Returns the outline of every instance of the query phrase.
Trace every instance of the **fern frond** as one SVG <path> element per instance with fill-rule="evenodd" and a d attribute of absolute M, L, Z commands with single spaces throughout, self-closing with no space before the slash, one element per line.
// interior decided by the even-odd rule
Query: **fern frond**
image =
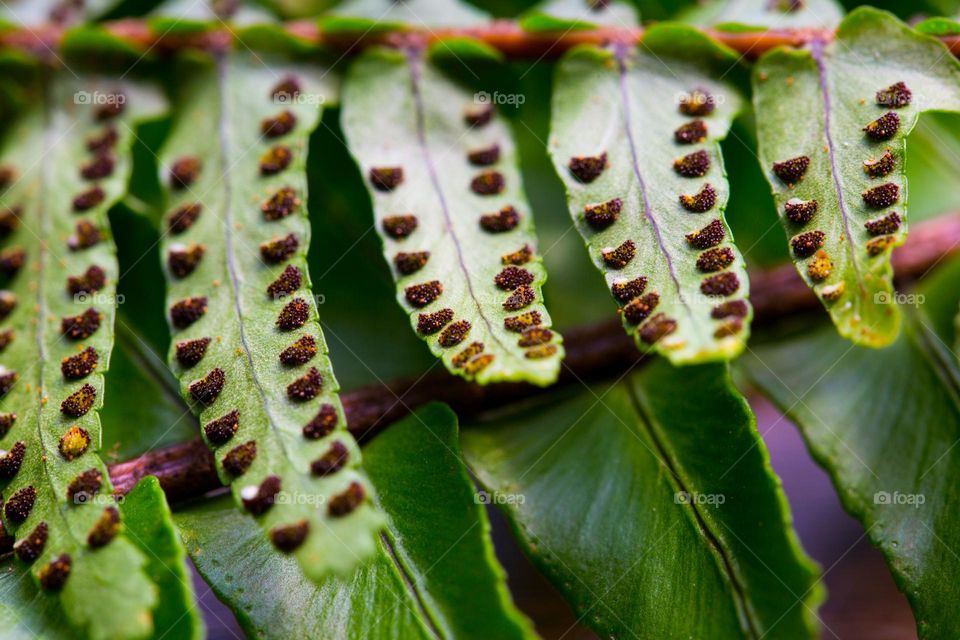
<path fill-rule="evenodd" d="M 547 0 L 529 10 L 520 18 L 520 27 L 527 31 L 569 31 L 579 29 L 590 29 L 602 26 L 621 27 L 634 27 L 640 22 L 637 10 L 628 2 L 617 0 Z"/>
<path fill-rule="evenodd" d="M 691 10 L 684 15 L 684 20 L 695 24 L 730 31 L 762 29 L 832 29 L 842 20 L 844 13 L 842 5 L 836 0 L 713 0 Z"/>

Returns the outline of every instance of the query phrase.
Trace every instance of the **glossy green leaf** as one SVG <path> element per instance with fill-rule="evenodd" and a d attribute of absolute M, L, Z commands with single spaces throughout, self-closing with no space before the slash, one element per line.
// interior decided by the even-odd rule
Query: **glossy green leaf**
<path fill-rule="evenodd" d="M 888 304 L 892 291 L 891 248 L 902 243 L 906 234 L 905 138 L 923 110 L 960 110 L 960 65 L 938 40 L 917 33 L 888 14 L 865 8 L 853 12 L 842 24 L 834 43 L 816 44 L 805 50 L 776 50 L 764 56 L 754 69 L 754 91 L 761 162 L 772 186 L 777 206 L 788 235 L 798 271 L 826 305 L 840 334 L 859 344 L 880 347 L 896 339 L 901 317 L 896 305 Z M 809 166 L 793 172 L 776 170 L 773 164 L 799 160 Z M 882 96 L 902 82 L 909 93 L 899 91 L 898 107 Z"/>
<path fill-rule="evenodd" d="M 0 403 L 4 426 L 1 446 L 8 477 L 4 482 L 4 527 L 17 538 L 16 556 L 31 564 L 30 572 L 51 591 L 57 591 L 67 620 L 93 638 L 131 638 L 147 636 L 152 628 L 151 610 L 156 604 L 156 588 L 144 571 L 146 559 L 126 535 L 118 535 L 108 523 L 115 512 L 105 465 L 97 454 L 101 438 L 98 410 L 103 402 L 103 373 L 108 369 L 112 344 L 117 265 L 105 210 L 123 194 L 130 169 L 128 154 L 136 119 L 155 115 L 163 104 L 158 94 L 147 85 L 63 72 L 53 77 L 10 134 L 0 164 L 12 171 L 14 180 L 0 198 L 7 238 L 0 259 L 7 273 L 4 307 L 2 363 L 6 390 Z M 92 532 L 105 532 L 100 543 L 90 543 Z"/>
<path fill-rule="evenodd" d="M 921 638 L 951 638 L 960 635 L 960 618 L 953 607 L 943 605 L 960 599 L 960 561 L 955 550 L 960 548 L 960 535 L 954 523 L 958 507 L 957 483 L 960 453 L 955 445 L 960 423 L 959 370 L 952 354 L 927 326 L 927 320 L 911 310 L 900 337 L 887 349 L 873 350 L 847 344 L 830 327 L 757 349 L 745 362 L 747 372 L 801 430 L 814 457 L 830 473 L 844 507 L 862 522 L 870 541 L 882 551 L 897 583 L 912 605 Z"/>
<path fill-rule="evenodd" d="M 608 389 L 566 390 L 511 415 L 465 430 L 462 438 L 468 464 L 511 521 L 526 552 L 571 603 L 579 620 L 604 637 L 685 638 L 815 638 L 816 608 L 823 596 L 814 567 L 799 548 L 784 498 L 746 402 L 733 387 L 723 364 L 676 368 L 661 360 Z"/>
<path fill-rule="evenodd" d="M 392 0 L 346 0 L 333 9 L 321 19 L 322 28 L 328 33 L 357 31 L 365 33 L 409 28 L 418 29 L 434 29 L 450 27 L 465 27 L 488 23 L 490 17 L 484 12 L 463 0 L 406 0 L 399 2 Z"/>
<path fill-rule="evenodd" d="M 737 58 L 692 28 L 674 25 L 651 28 L 638 50 L 585 48 L 575 49 L 562 60 L 556 76 L 549 147 L 555 168 L 566 186 L 570 212 L 609 288 L 620 303 L 624 327 L 642 349 L 653 348 L 677 364 L 732 358 L 743 349 L 752 312 L 745 299 L 748 294 L 746 268 L 723 217 L 729 191 L 719 145 L 743 101 L 725 76 L 732 72 Z M 588 171 L 587 161 L 606 165 L 596 176 Z"/>
<path fill-rule="evenodd" d="M 712 0 L 685 13 L 683 19 L 694 24 L 726 30 L 741 30 L 736 27 L 761 27 L 765 29 L 831 29 L 841 22 L 844 14 L 843 7 L 835 0 Z"/>
<path fill-rule="evenodd" d="M 337 388 L 317 314 L 304 257 L 311 235 L 305 209 L 306 140 L 320 117 L 320 107 L 331 92 L 329 76 L 321 68 L 272 60 L 248 51 L 210 61 L 202 58 L 182 72 L 180 110 L 161 157 L 162 177 L 170 199 L 162 250 L 168 284 L 167 299 L 174 338 L 168 357 L 185 397 L 199 417 L 206 440 L 214 451 L 222 481 L 231 486 L 236 502 L 252 513 L 272 540 L 291 551 L 308 577 L 319 581 L 331 571 L 347 572 L 374 551 L 374 533 L 382 521 L 369 502 L 369 486 L 360 471 L 360 450 L 345 428 Z"/>
<path fill-rule="evenodd" d="M 524 14 L 519 21 L 521 28 L 528 31 L 567 31 L 579 29 L 589 29 L 605 26 L 625 28 L 637 26 L 639 19 L 635 7 L 627 2 L 603 0 L 547 0 Z"/>
<path fill-rule="evenodd" d="M 556 380 L 563 352 L 560 336 L 549 329 L 552 321 L 542 301 L 541 287 L 547 275 L 536 249 L 532 213 L 524 195 L 511 131 L 495 114 L 494 102 L 517 97 L 469 91 L 455 84 L 426 57 L 377 48 L 366 53 L 353 64 L 343 87 L 342 121 L 349 148 L 359 164 L 373 200 L 377 229 L 397 283 L 397 299 L 410 315 L 411 324 L 451 372 L 480 383 L 521 380 L 544 385 Z"/>
<path fill-rule="evenodd" d="M 364 466 L 377 489 L 379 506 L 388 514 L 389 524 L 378 544 L 376 559 L 347 578 L 330 578 L 318 586 L 305 582 L 289 559 L 275 557 L 252 525 L 221 501 L 194 507 L 176 517 L 198 569 L 224 601 L 233 608 L 245 630 L 252 636 L 277 639 L 324 637 L 348 639 L 401 638 L 513 639 L 534 637 L 530 623 L 512 605 L 502 569 L 496 561 L 489 535 L 489 523 L 460 458 L 455 415 L 442 405 L 429 405 L 383 432 L 365 448 Z"/>
<path fill-rule="evenodd" d="M 937 36 L 948 36 L 960 34 L 960 22 L 954 19 L 939 17 L 935 17 L 926 19 L 914 25 L 914 28 L 922 33 Z"/>

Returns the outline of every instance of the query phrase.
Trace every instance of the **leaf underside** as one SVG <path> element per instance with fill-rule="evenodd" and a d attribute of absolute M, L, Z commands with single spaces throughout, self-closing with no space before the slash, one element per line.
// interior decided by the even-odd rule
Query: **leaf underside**
<path fill-rule="evenodd" d="M 454 84 L 426 58 L 378 48 L 363 55 L 354 64 L 344 85 L 342 118 L 349 145 L 367 183 L 373 201 L 377 228 L 383 241 L 384 253 L 397 282 L 397 299 L 410 315 L 411 325 L 451 372 L 480 383 L 521 380 L 546 386 L 557 378 L 563 352 L 561 337 L 550 329 L 551 319 L 543 303 L 541 288 L 547 274 L 537 251 L 531 210 L 523 193 L 511 132 L 495 113 L 489 94 L 472 94 Z M 395 185 L 384 185 L 382 177 L 403 172 Z"/>
<path fill-rule="evenodd" d="M 199 415 L 205 440 L 214 451 L 221 480 L 230 485 L 236 501 L 254 515 L 276 547 L 294 555 L 309 579 L 320 580 L 332 571 L 347 572 L 372 552 L 380 518 L 370 504 L 370 487 L 360 471 L 360 451 L 347 429 L 309 281 L 305 257 L 311 234 L 306 212 L 306 142 L 320 115 L 320 106 L 332 92 L 322 68 L 270 61 L 250 52 L 197 61 L 184 71 L 181 109 L 160 160 L 169 202 L 161 251 L 168 285 L 167 300 L 174 339 L 169 358 L 184 397 Z"/>
<path fill-rule="evenodd" d="M 791 243 L 791 251 L 799 273 L 824 303 L 840 333 L 857 344 L 878 347 L 890 344 L 898 334 L 901 316 L 892 294 L 891 249 L 904 241 L 906 234 L 906 208 L 905 139 L 923 110 L 960 110 L 960 65 L 939 42 L 915 32 L 888 14 L 870 9 L 859 9 L 842 22 L 836 41 L 827 45 L 816 43 L 806 50 L 776 50 L 761 58 L 754 71 L 754 92 L 761 163 L 773 190 L 778 211 Z M 908 105 L 883 105 L 877 94 L 902 82 L 910 93 Z M 804 157 L 810 164 L 803 174 L 778 175 L 773 164 Z M 815 214 L 790 216 L 789 206 L 806 206 L 815 201 Z M 896 122 L 871 133 L 863 131 L 881 118 L 894 118 Z"/>
<path fill-rule="evenodd" d="M 326 32 L 349 31 L 372 31 L 410 28 L 414 29 L 475 26 L 488 23 L 490 19 L 489 15 L 470 4 L 459 0 L 406 0 L 399 2 L 392 0 L 347 0 L 330 11 L 328 15 L 320 19 Z"/>
<path fill-rule="evenodd" d="M 430 405 L 391 427 L 365 447 L 364 465 L 377 489 L 378 501 L 390 520 L 386 533 L 379 541 L 376 558 L 347 579 L 330 579 L 316 586 L 302 579 L 288 559 L 271 557 L 268 546 L 251 524 L 222 503 L 213 502 L 181 512 L 176 518 L 199 571 L 236 613 L 245 630 L 252 636 L 277 639 L 319 637 L 350 639 L 438 638 L 517 639 L 536 637 L 528 620 L 511 605 L 503 571 L 495 558 L 489 534 L 489 523 L 460 458 L 455 416 L 444 406 Z"/>
<path fill-rule="evenodd" d="M 0 164 L 14 171 L 15 181 L 0 196 L 0 208 L 8 234 L 3 251 L 7 279 L 4 292 L 4 347 L 0 360 L 9 390 L 0 401 L 4 434 L 0 442 L 9 479 L 3 481 L 5 530 L 16 538 L 15 553 L 49 592 L 57 591 L 67 620 L 93 638 L 133 638 L 150 634 L 157 589 L 144 572 L 146 559 L 130 540 L 111 525 L 111 514 L 117 518 L 106 467 L 97 454 L 101 439 L 98 412 L 103 400 L 103 373 L 107 370 L 113 341 L 114 294 L 118 270 L 105 210 L 123 194 L 130 169 L 128 154 L 136 118 L 155 115 L 163 104 L 154 90 L 136 83 L 62 72 L 53 76 L 30 108 L 14 126 Z M 36 494 L 31 506 L 13 514 L 10 508 L 32 490 Z M 20 269 L 11 269 L 9 259 L 19 249 L 25 257 Z M 11 465 L 19 446 L 24 447 L 22 465 Z M 90 152 L 91 141 L 100 141 L 99 151 Z M 123 105 L 119 115 L 110 106 Z M 90 542 L 95 532 L 100 542 Z"/>
<path fill-rule="evenodd" d="M 565 31 L 577 29 L 589 29 L 605 26 L 624 28 L 636 26 L 640 21 L 635 7 L 627 2 L 617 1 L 612 2 L 593 0 L 547 0 L 532 9 L 520 18 L 520 27 L 527 31 Z"/>
<path fill-rule="evenodd" d="M 554 84 L 552 123 L 549 145 L 555 167 L 566 186 L 570 213 L 609 289 L 620 302 L 624 327 L 642 349 L 654 349 L 677 364 L 732 358 L 743 350 L 753 312 L 746 300 L 748 283 L 745 266 L 723 216 L 729 192 L 719 146 L 742 102 L 730 83 L 711 79 L 703 70 L 729 69 L 736 59 L 690 28 L 676 26 L 651 28 L 639 50 L 583 48 L 572 51 L 560 64 Z M 684 157 L 699 159 L 705 153 L 708 165 L 692 167 L 696 176 L 681 174 L 674 164 Z M 607 165 L 595 176 L 581 168 L 585 159 Z M 681 108 L 679 100 L 710 105 L 695 116 L 696 108 Z M 681 197 L 693 198 L 697 202 L 684 206 Z M 615 208 L 616 216 L 597 215 Z"/>
<path fill-rule="evenodd" d="M 746 403 L 733 387 L 723 364 L 676 368 L 660 359 L 637 374 L 607 389 L 561 391 L 532 407 L 464 431 L 462 441 L 469 466 L 509 518 L 524 549 L 572 605 L 579 620 L 603 637 L 684 638 L 816 638 L 815 612 L 824 595 L 814 567 L 801 550 L 790 524 L 789 512 Z"/>
<path fill-rule="evenodd" d="M 29 2 L 20 1 L 4 2 L 0 7 L 0 22 L 5 21 L 17 26 L 72 23 L 92 19 L 102 14 L 113 5 L 117 4 L 117 0 L 86 0 L 80 3 L 66 2 L 62 0 L 29 0 Z"/>
<path fill-rule="evenodd" d="M 768 29 L 832 29 L 843 20 L 844 8 L 835 0 L 716 0 L 698 7 L 683 15 L 684 20 L 694 24 L 726 30 L 736 30 L 742 27 L 752 27 Z"/>

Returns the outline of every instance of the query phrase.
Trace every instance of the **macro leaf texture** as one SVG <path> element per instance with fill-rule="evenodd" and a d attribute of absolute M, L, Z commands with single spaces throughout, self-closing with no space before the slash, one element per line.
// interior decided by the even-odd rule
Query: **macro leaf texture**
<path fill-rule="evenodd" d="M 0 410 L 5 530 L 15 538 L 14 553 L 46 591 L 59 593 L 58 598 L 71 625 L 93 638 L 138 638 L 151 634 L 151 611 L 157 602 L 156 588 L 145 572 L 146 559 L 120 527 L 121 517 L 110 496 L 111 486 L 105 465 L 97 454 L 102 437 L 97 412 L 103 402 L 103 373 L 108 369 L 113 340 L 114 294 L 118 270 L 105 210 L 124 193 L 130 169 L 128 153 L 137 119 L 159 115 L 164 103 L 153 88 L 132 81 L 60 72 L 44 83 L 9 135 L 0 165 L 13 171 L 14 180 L 0 196 L 0 204 L 6 236 L 0 258 L 4 266 L 2 377 L 4 381 Z"/>
<path fill-rule="evenodd" d="M 613 2 L 593 0 L 549 0 L 536 6 L 521 16 L 519 23 L 524 30 L 533 32 L 540 31 L 565 31 L 579 29 L 590 29 L 604 26 L 619 27 L 634 27 L 639 23 L 639 17 L 635 7 L 628 2 L 618 1 Z"/>
<path fill-rule="evenodd" d="M 307 272 L 305 256 L 310 239 L 305 186 L 306 140 L 320 118 L 320 106 L 333 92 L 322 68 L 270 60 L 250 51 L 208 59 L 198 57 L 184 68 L 178 116 L 160 158 L 161 178 L 169 198 L 161 249 L 168 286 L 167 299 L 173 338 L 168 361 L 179 379 L 181 392 L 200 419 L 205 440 L 214 452 L 221 480 L 230 485 L 238 505 L 255 517 L 279 551 L 295 555 L 307 577 L 317 582 L 333 571 L 345 573 L 374 551 L 375 532 L 382 521 L 370 504 L 370 487 L 360 471 L 360 449 L 347 431 Z"/>
<path fill-rule="evenodd" d="M 397 300 L 410 315 L 411 325 L 451 372 L 477 382 L 525 381 L 545 386 L 556 380 L 563 352 L 561 337 L 554 331 L 540 291 L 547 274 L 537 251 L 531 210 L 523 192 L 510 128 L 498 118 L 490 94 L 470 92 L 454 83 L 424 55 L 377 49 L 366 52 L 353 64 L 344 83 L 342 120 L 351 153 L 356 158 L 373 200 L 377 231 L 381 234 L 385 256 L 397 282 Z"/>
<path fill-rule="evenodd" d="M 49 24 L 47 23 L 63 24 L 84 20 L 94 19 L 116 4 L 118 0 L 87 0 L 78 3 L 59 0 L 39 0 L 19 1 L 14 0 L 0 4 L 0 22 L 5 21 L 16 26 Z"/>
<path fill-rule="evenodd" d="M 490 18 L 487 14 L 471 4 L 458 0 L 406 0 L 399 2 L 392 0 L 346 0 L 320 19 L 326 32 L 351 31 L 372 32 L 399 29 L 422 28 L 466 27 L 487 23 Z"/>
<path fill-rule="evenodd" d="M 617 300 L 625 329 L 642 349 L 653 349 L 677 364 L 728 359 L 742 352 L 753 312 L 746 299 L 749 287 L 744 263 L 723 216 L 729 191 L 719 145 L 743 102 L 733 85 L 720 79 L 736 65 L 735 56 L 690 27 L 674 25 L 650 28 L 639 49 L 582 47 L 572 51 L 562 60 L 555 76 L 549 149 L 556 170 L 566 186 L 569 210 L 594 262 Z"/>
<path fill-rule="evenodd" d="M 839 332 L 857 344 L 878 347 L 890 344 L 899 332 L 900 312 L 893 298 L 890 250 L 904 241 L 906 234 L 906 149 L 904 141 L 923 110 L 960 110 L 960 65 L 938 40 L 917 33 L 887 13 L 862 7 L 845 18 L 832 44 L 816 43 L 803 50 L 777 49 L 763 56 L 754 69 L 754 93 L 761 163 L 771 185 L 798 272 L 823 302 Z"/>
<path fill-rule="evenodd" d="M 732 31 L 744 29 L 832 29 L 843 20 L 844 10 L 842 5 L 835 0 L 715 0 L 692 9 L 683 15 L 684 20 L 698 25 Z"/>
<path fill-rule="evenodd" d="M 192 507 L 177 515 L 177 522 L 197 567 L 223 600 L 231 606 L 249 635 L 265 638 L 325 637 L 347 639 L 440 638 L 509 640 L 535 638 L 530 622 L 512 606 L 503 571 L 495 559 L 489 535 L 489 522 L 462 463 L 454 414 L 446 406 L 429 405 L 390 427 L 365 447 L 364 465 L 377 490 L 378 502 L 390 521 L 379 543 L 376 558 L 348 578 L 331 578 L 317 586 L 306 582 L 289 559 L 275 557 L 253 526 L 221 501 Z"/>
<path fill-rule="evenodd" d="M 799 428 L 813 457 L 829 472 L 844 507 L 862 523 L 871 542 L 881 550 L 896 581 L 913 608 L 920 638 L 952 638 L 960 635 L 960 622 L 955 609 L 942 604 L 960 600 L 960 560 L 954 551 L 960 544 L 960 535 L 955 525 L 958 502 L 957 484 L 960 455 L 955 444 L 960 425 L 960 371 L 954 357 L 917 312 L 910 311 L 898 340 L 887 348 L 876 350 L 848 344 L 830 327 L 758 348 L 744 362 L 747 373 Z M 955 293 L 955 279 L 947 285 Z"/>
<path fill-rule="evenodd" d="M 509 518 L 525 552 L 570 602 L 578 619 L 602 637 L 681 638 L 813 638 L 817 636 L 816 609 L 824 595 L 814 567 L 799 547 L 786 504 L 746 402 L 733 387 L 724 364 L 713 364 L 676 368 L 661 360 L 607 389 L 565 390 L 519 411 L 464 430 L 462 442 L 469 467 Z"/>

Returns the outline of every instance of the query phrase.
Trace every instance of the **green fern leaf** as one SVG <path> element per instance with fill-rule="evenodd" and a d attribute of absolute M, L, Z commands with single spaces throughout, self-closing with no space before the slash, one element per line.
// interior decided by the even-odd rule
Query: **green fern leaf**
<path fill-rule="evenodd" d="M 542 301 L 541 286 L 547 275 L 537 252 L 531 211 L 522 191 L 513 138 L 507 126 L 495 116 L 494 97 L 484 93 L 472 94 L 452 82 L 426 57 L 378 48 L 356 60 L 344 84 L 343 128 L 370 191 L 386 257 L 396 278 L 398 302 L 410 313 L 411 324 L 451 372 L 480 383 L 521 380 L 544 385 L 556 380 L 563 352 L 560 337 L 550 329 L 551 320 Z"/>
<path fill-rule="evenodd" d="M 717 70 L 717 78 L 735 64 L 735 56 L 690 27 L 661 25 L 650 30 L 637 50 L 585 47 L 570 52 L 561 63 L 556 76 L 549 147 L 555 167 L 566 186 L 570 212 L 610 290 L 620 302 L 623 325 L 641 348 L 653 348 L 677 364 L 731 358 L 743 349 L 752 312 L 746 300 L 748 285 L 745 266 L 723 217 L 728 189 L 719 146 L 742 102 L 733 86 L 705 75 L 704 69 Z"/>
<path fill-rule="evenodd" d="M 168 285 L 167 299 L 174 338 L 169 357 L 184 396 L 200 418 L 206 442 L 214 450 L 221 479 L 231 486 L 236 502 L 260 522 L 277 549 L 295 555 L 307 577 L 317 581 L 333 571 L 346 572 L 374 551 L 374 533 L 382 521 L 369 502 L 370 486 L 359 470 L 360 450 L 346 430 L 338 392 L 310 288 L 305 258 L 311 232 L 306 214 L 306 141 L 321 116 L 319 106 L 332 95 L 331 81 L 321 68 L 273 60 L 251 52 L 198 61 L 183 72 L 181 108 L 160 161 L 169 203 L 162 249 Z"/>
<path fill-rule="evenodd" d="M 684 15 L 685 21 L 704 26 L 714 27 L 721 30 L 766 29 L 832 29 L 842 20 L 844 13 L 843 7 L 835 0 L 715 0 L 691 10 Z"/>
<path fill-rule="evenodd" d="M 581 29 L 593 29 L 601 26 L 622 27 L 634 27 L 640 22 L 636 8 L 626 2 L 603 0 L 549 0 L 536 6 L 521 17 L 519 26 L 528 31 L 567 31 Z"/>
<path fill-rule="evenodd" d="M 157 589 L 144 572 L 146 559 L 120 529 L 120 515 L 112 500 L 107 468 L 96 453 L 101 439 L 97 411 L 102 404 L 103 374 L 108 367 L 113 340 L 114 294 L 118 272 L 113 244 L 108 238 L 107 208 L 123 194 L 130 170 L 128 155 L 135 119 L 154 113 L 161 104 L 156 93 L 132 82 L 61 73 L 55 76 L 10 133 L 0 165 L 9 185 L 0 196 L 0 226 L 6 237 L 0 259 L 7 282 L 2 293 L 2 399 L 0 403 L 0 446 L 4 502 L 3 527 L 17 539 L 13 550 L 47 592 L 58 592 L 67 620 L 93 638 L 135 638 L 150 634 Z"/>
<path fill-rule="evenodd" d="M 776 50 L 763 57 L 754 70 L 754 92 L 761 163 L 769 180 L 798 271 L 824 303 L 840 333 L 858 344 L 879 347 L 891 343 L 898 334 L 901 316 L 893 298 L 890 250 L 906 238 L 906 214 L 905 139 L 923 110 L 960 110 L 960 64 L 948 53 L 942 43 L 914 31 L 887 13 L 865 8 L 852 13 L 841 25 L 835 43 L 814 45 L 804 50 Z"/>
<path fill-rule="evenodd" d="M 474 26 L 489 23 L 490 15 L 467 3 L 457 0 L 406 0 L 400 3 L 393 0 L 348 0 L 330 11 L 330 15 L 320 19 L 325 32 L 344 32 L 348 31 L 371 32 L 411 28 L 424 29 Z"/>

